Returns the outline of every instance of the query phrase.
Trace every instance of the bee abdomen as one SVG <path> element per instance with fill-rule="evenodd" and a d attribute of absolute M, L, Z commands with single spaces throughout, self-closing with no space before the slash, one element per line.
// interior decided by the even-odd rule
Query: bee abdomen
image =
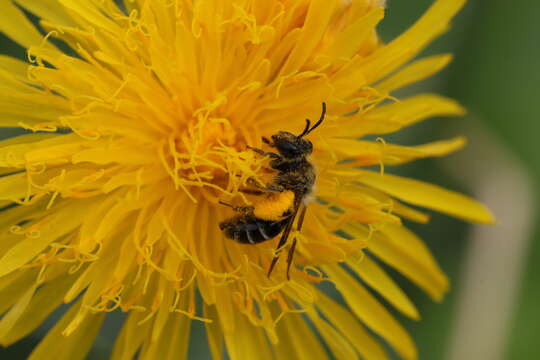
<path fill-rule="evenodd" d="M 256 244 L 276 237 L 283 229 L 288 219 L 286 219 L 275 221 L 268 221 L 259 219 L 252 217 L 236 217 L 220 223 L 220 227 L 223 231 L 226 237 L 230 238 L 240 243 L 249 244 Z"/>

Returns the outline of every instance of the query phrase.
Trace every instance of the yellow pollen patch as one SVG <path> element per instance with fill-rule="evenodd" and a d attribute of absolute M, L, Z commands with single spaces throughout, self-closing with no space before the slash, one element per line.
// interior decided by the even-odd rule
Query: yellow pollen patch
<path fill-rule="evenodd" d="M 294 192 L 290 191 L 285 191 L 280 193 L 272 194 L 259 203 L 255 205 L 254 215 L 258 218 L 266 220 L 279 220 L 283 218 L 283 214 L 292 208 L 294 200 Z"/>

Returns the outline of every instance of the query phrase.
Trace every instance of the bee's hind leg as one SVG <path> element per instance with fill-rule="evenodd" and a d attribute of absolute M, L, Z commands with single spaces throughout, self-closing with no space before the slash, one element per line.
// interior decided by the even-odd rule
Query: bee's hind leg
<path fill-rule="evenodd" d="M 296 237 L 294 237 L 290 248 L 288 252 L 287 261 L 287 266 L 286 275 L 288 280 L 290 280 L 290 271 L 292 264 L 294 255 L 296 248 L 297 241 Z M 307 208 L 308 207 L 304 206 L 301 211 L 298 221 L 297 225 L 297 229 L 298 233 L 301 230 L 304 220 L 307 209 Z"/>

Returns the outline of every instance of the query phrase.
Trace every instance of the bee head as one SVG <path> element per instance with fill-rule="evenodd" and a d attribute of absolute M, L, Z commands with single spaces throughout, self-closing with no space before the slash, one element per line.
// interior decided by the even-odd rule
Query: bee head
<path fill-rule="evenodd" d="M 311 142 L 301 137 L 299 137 L 291 133 L 283 131 L 281 131 L 276 134 L 272 136 L 272 140 L 276 148 L 281 156 L 288 159 L 293 159 L 306 156 L 311 154 L 313 146 Z"/>
<path fill-rule="evenodd" d="M 321 115 L 319 120 L 311 127 L 311 123 L 309 119 L 306 119 L 306 126 L 301 134 L 297 135 L 287 132 L 281 131 L 272 136 L 272 140 L 280 155 L 288 159 L 292 159 L 300 157 L 304 157 L 311 154 L 313 147 L 311 142 L 303 137 L 307 135 L 320 125 L 324 119 L 326 112 L 326 105 L 323 101 Z"/>

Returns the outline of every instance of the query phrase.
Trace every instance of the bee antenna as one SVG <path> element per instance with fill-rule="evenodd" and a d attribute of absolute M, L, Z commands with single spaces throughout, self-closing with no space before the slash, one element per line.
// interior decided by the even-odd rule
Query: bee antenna
<path fill-rule="evenodd" d="M 303 137 L 305 135 L 309 132 L 309 130 L 311 123 L 309 119 L 306 119 L 306 124 L 305 128 L 301 134 L 296 137 L 300 138 Z"/>
<path fill-rule="evenodd" d="M 314 127 L 309 128 L 310 122 L 307 118 L 306 120 L 307 122 L 305 130 L 297 137 L 302 137 L 308 134 L 318 127 L 323 121 L 325 117 L 326 113 L 326 103 L 324 102 L 322 102 L 322 110 L 320 118 L 313 126 Z"/>

